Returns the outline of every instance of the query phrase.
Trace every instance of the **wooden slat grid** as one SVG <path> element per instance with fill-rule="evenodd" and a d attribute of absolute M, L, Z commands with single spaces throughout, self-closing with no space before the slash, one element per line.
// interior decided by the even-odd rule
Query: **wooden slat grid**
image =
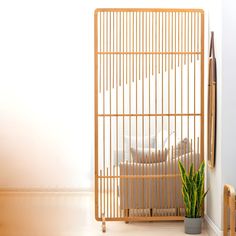
<path fill-rule="evenodd" d="M 192 162 L 196 169 L 203 159 L 204 151 L 204 12 L 200 9 L 96 9 L 94 18 L 95 72 L 94 100 L 95 104 L 95 215 L 97 220 L 120 221 L 182 220 L 185 214 L 182 200 L 180 178 L 177 164 L 180 159 L 188 169 Z"/>

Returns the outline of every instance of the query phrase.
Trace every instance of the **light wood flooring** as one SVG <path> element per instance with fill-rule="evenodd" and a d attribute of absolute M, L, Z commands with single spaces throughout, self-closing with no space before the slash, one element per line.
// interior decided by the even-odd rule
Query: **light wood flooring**
<path fill-rule="evenodd" d="M 76 193 L 6 193 L 0 192 L 0 235 L 3 236 L 85 236 L 110 235 L 115 236 L 124 235 L 137 236 L 141 235 L 150 236 L 170 236 L 174 235 L 176 236 L 185 235 L 183 229 L 183 222 L 147 222 L 149 223 L 139 222 L 126 224 L 123 222 L 107 222 L 107 233 L 101 233 L 101 222 L 97 222 L 94 218 L 94 198 L 93 193 L 86 192 Z M 207 235 L 204 229 L 202 235 Z"/>

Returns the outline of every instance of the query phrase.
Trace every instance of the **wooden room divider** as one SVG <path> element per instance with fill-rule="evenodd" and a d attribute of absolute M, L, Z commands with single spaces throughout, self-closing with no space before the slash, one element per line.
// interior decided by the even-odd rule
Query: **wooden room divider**
<path fill-rule="evenodd" d="M 204 157 L 204 12 L 199 9 L 96 9 L 94 18 L 95 70 L 94 86 L 95 120 L 95 216 L 98 221 L 143 221 L 166 220 L 183 220 L 185 214 L 181 191 L 181 181 L 178 169 L 178 161 L 181 160 L 187 168 L 193 163 L 196 170 Z"/>

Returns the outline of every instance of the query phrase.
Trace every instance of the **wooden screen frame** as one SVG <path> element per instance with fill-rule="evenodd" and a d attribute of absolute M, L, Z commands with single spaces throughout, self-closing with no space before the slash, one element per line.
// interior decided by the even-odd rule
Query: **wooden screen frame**
<path fill-rule="evenodd" d="M 124 8 L 117 9 L 111 8 L 109 9 L 96 9 L 94 15 L 94 71 L 95 71 L 94 76 L 94 126 L 95 130 L 94 141 L 94 148 L 95 176 L 95 216 L 96 220 L 101 221 L 151 221 L 182 220 L 185 218 L 182 216 L 141 216 L 137 217 L 133 216 L 131 217 L 126 215 L 118 217 L 107 217 L 99 215 L 98 210 L 100 204 L 99 199 L 98 193 L 99 191 L 98 186 L 101 179 L 107 178 L 110 176 L 99 176 L 98 161 L 98 118 L 105 115 L 98 114 L 98 56 L 103 53 L 98 51 L 98 19 L 97 15 L 101 12 L 167 12 L 171 12 L 176 13 L 180 12 L 199 13 L 200 15 L 200 23 L 201 21 L 200 30 L 201 37 L 200 44 L 201 42 L 200 50 L 199 54 L 201 62 L 200 63 L 201 70 L 200 73 L 201 80 L 201 84 L 204 85 L 204 12 L 202 9 L 151 9 L 132 8 L 128 9 Z M 201 160 L 204 160 L 204 86 L 201 86 L 201 94 L 200 103 L 201 109 L 199 114 L 200 118 L 200 144 Z M 157 52 L 150 52 L 153 54 L 167 54 L 169 53 Z M 176 52 L 172 54 L 188 54 L 188 52 Z M 146 52 L 140 52 L 140 54 L 149 54 Z M 135 54 L 135 52 L 126 53 L 125 54 Z M 135 114 L 131 114 L 130 116 L 135 116 Z M 116 175 L 112 177 L 117 178 Z M 190 54 L 195 54 L 194 52 Z"/>

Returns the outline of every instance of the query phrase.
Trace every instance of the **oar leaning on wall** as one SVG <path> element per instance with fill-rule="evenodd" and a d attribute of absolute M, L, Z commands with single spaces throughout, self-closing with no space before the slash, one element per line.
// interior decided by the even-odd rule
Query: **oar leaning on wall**
<path fill-rule="evenodd" d="M 217 79 L 216 66 L 216 62 L 214 44 L 214 32 L 211 32 L 210 50 L 209 57 L 209 71 L 208 92 L 208 163 L 209 167 L 214 168 L 215 164 L 216 146 L 216 128 L 217 100 L 217 88 L 216 83 Z"/>

